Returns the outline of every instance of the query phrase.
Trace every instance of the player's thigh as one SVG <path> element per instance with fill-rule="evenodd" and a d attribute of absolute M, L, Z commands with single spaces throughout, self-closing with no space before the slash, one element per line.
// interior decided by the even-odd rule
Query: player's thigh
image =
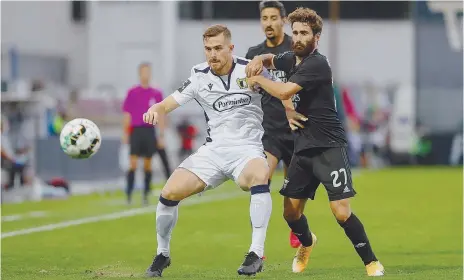
<path fill-rule="evenodd" d="M 190 171 L 186 169 L 182 168 L 177 168 L 169 178 L 162 190 L 161 196 L 166 199 L 176 201 L 180 201 L 194 194 L 199 193 L 205 189 L 206 183 L 201 180 L 197 175 Z"/>
<path fill-rule="evenodd" d="M 269 178 L 271 179 L 275 170 L 278 164 L 279 160 L 279 159 L 272 154 L 266 151 L 265 150 L 266 160 L 269 167 Z"/>
<path fill-rule="evenodd" d="M 268 133 L 265 133 L 262 138 L 262 142 L 265 153 L 266 154 L 269 167 L 270 171 L 269 170 L 270 176 L 268 177 L 272 178 L 273 173 L 276 167 L 282 156 L 280 148 L 276 137 Z"/>
<path fill-rule="evenodd" d="M 214 152 L 211 151 L 209 147 L 205 146 L 201 146 L 198 150 L 183 161 L 179 166 L 179 167 L 187 170 L 196 175 L 204 184 L 204 190 L 214 188 L 222 184 L 227 178 L 223 171 L 219 167 L 215 161 L 215 157 Z"/>
<path fill-rule="evenodd" d="M 325 187 L 328 193 L 329 199 L 331 201 L 341 200 L 346 198 L 353 197 L 356 193 L 353 187 L 351 170 L 347 154 L 345 147 L 334 147 L 332 148 L 325 148 L 314 158 L 314 172 L 318 178 Z"/>
<path fill-rule="evenodd" d="M 237 184 L 244 190 L 248 190 L 252 187 L 258 185 L 267 185 L 269 178 L 269 167 L 263 151 L 261 148 L 251 148 L 249 149 L 245 149 L 237 155 L 240 158 L 234 164 L 231 168 L 232 177 Z"/>
<path fill-rule="evenodd" d="M 302 153 L 303 154 L 296 154 L 293 156 L 289 166 L 287 170 L 287 175 L 285 179 L 282 187 L 279 193 L 285 197 L 296 199 L 308 199 L 306 198 L 314 199 L 316 190 L 320 183 L 319 179 L 315 175 L 313 172 L 313 167 L 312 158 Z"/>
<path fill-rule="evenodd" d="M 281 146 L 281 155 L 282 153 L 281 159 L 287 167 L 290 165 L 293 156 L 294 150 L 294 137 L 292 133 L 289 133 L 282 135 Z"/>

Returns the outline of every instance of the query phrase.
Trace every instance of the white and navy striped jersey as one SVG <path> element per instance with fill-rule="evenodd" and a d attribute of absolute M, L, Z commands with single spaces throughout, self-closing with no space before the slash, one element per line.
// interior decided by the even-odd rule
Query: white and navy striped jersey
<path fill-rule="evenodd" d="M 246 59 L 234 56 L 233 66 L 229 75 L 219 76 L 212 72 L 210 68 L 206 62 L 196 65 L 192 68 L 190 78 L 185 81 L 181 87 L 172 94 L 175 100 L 181 105 L 186 103 L 193 99 L 203 108 L 208 128 L 208 134 L 206 145 L 229 146 L 262 145 L 261 139 L 264 132 L 262 125 L 263 117 L 263 112 L 261 106 L 261 99 L 262 95 L 251 91 L 247 86 L 245 68 L 248 62 Z"/>

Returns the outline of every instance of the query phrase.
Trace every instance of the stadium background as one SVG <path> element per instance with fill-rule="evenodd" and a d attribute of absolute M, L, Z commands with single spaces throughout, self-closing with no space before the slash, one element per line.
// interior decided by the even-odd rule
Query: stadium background
<path fill-rule="evenodd" d="M 46 181 L 54 177 L 67 179 L 75 195 L 124 189 L 125 156 L 121 156 L 121 103 L 129 87 L 137 83 L 137 65 L 144 60 L 153 63 L 153 82 L 168 95 L 188 77 L 191 66 L 204 60 L 201 35 L 207 26 L 217 23 L 225 24 L 231 29 L 236 55 L 244 56 L 248 48 L 263 41 L 257 1 L 134 2 L 130 1 L 108 2 L 61 1 L 57 2 L 1 2 L 1 35 L 2 121 L 8 122 L 10 142 L 30 146 L 28 175 L 32 178 L 30 185 L 2 192 L 2 239 L 5 232 L 31 227 L 24 220 L 18 225 L 10 226 L 16 219 L 13 214 L 30 211 L 30 205 L 5 207 L 5 203 L 67 196 L 61 192 L 47 186 Z M 398 178 L 393 184 L 408 194 L 424 192 L 419 183 L 443 190 L 450 186 L 454 204 L 444 198 L 440 207 L 449 206 L 453 219 L 459 219 L 459 246 L 453 245 L 454 252 L 458 252 L 462 264 L 462 211 L 463 71 L 462 3 L 441 1 L 408 2 L 404 1 L 373 2 L 363 1 L 284 1 L 288 13 L 298 6 L 313 7 L 325 20 L 320 46 L 321 52 L 327 55 L 333 68 L 338 103 L 342 105 L 340 113 L 350 138 L 350 158 L 358 174 L 368 174 L 369 179 L 360 179 L 360 186 L 371 182 L 374 191 L 396 200 L 395 194 L 382 192 L 381 186 L 388 187 L 385 178 Z M 56 134 L 62 112 L 67 116 L 63 121 L 77 117 L 90 118 L 102 129 L 103 143 L 100 151 L 89 160 L 79 161 L 67 158 L 60 150 Z M 205 137 L 205 122 L 202 109 L 193 102 L 169 115 L 166 147 L 173 167 L 179 163 L 177 155 L 181 143 L 175 127 L 185 119 L 192 121 L 200 133 L 195 142 L 195 148 L 203 144 Z M 77 205 L 91 198 L 82 195 L 82 200 L 63 200 L 59 205 L 69 208 L 69 217 L 84 217 Z M 154 184 L 163 182 L 159 159 L 156 155 L 153 160 Z M 47 214 L 59 211 L 58 207 L 42 204 Z M 380 153 L 375 153 L 374 144 L 380 148 Z M 113 200 L 124 200 L 116 194 Z M 100 213 L 88 210 L 87 215 Z M 436 195 L 430 192 L 429 200 Z"/>

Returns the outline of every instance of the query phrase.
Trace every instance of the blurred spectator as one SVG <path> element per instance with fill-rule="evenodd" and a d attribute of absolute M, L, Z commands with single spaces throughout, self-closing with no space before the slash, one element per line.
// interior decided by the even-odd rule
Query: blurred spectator
<path fill-rule="evenodd" d="M 26 169 L 28 166 L 29 160 L 30 146 L 27 140 L 21 130 L 19 130 L 12 134 L 9 131 L 6 118 L 2 118 L 1 125 L 1 145 L 2 167 L 7 173 L 7 180 L 5 186 L 6 191 L 7 190 L 14 188 L 16 176 L 19 176 L 21 186 L 29 183 L 26 173 Z"/>
<path fill-rule="evenodd" d="M 192 154 L 193 150 L 193 142 L 198 133 L 196 127 L 187 120 L 189 119 L 185 118 L 177 127 L 177 131 L 178 133 L 181 138 L 181 146 L 179 152 L 179 159 L 181 162 L 190 155 Z"/>

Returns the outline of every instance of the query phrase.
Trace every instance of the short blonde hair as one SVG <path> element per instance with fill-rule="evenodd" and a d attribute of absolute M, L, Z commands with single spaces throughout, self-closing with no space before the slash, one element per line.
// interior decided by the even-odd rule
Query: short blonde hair
<path fill-rule="evenodd" d="M 219 25 L 214 25 L 207 28 L 203 35 L 203 40 L 207 40 L 206 39 L 211 37 L 215 37 L 221 34 L 224 34 L 224 37 L 229 40 L 231 39 L 231 33 L 229 29 L 224 25 L 223 25 L 217 24 Z"/>

